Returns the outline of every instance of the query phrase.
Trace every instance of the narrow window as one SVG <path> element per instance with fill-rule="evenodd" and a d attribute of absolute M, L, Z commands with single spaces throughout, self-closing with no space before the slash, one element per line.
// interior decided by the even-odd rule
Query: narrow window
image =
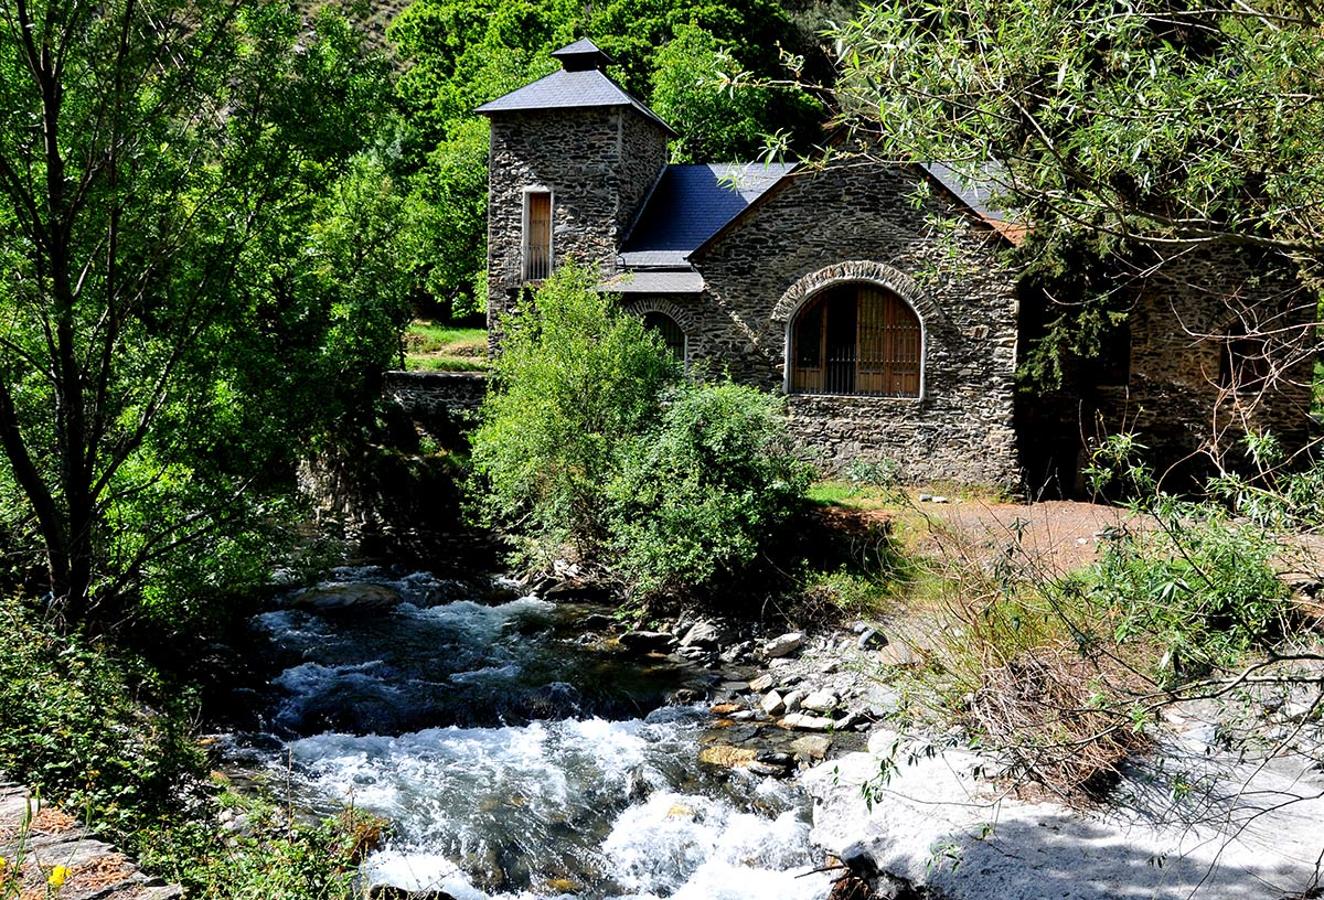
<path fill-rule="evenodd" d="M 548 190 L 525 191 L 524 230 L 524 252 L 523 263 L 524 279 L 529 282 L 548 278 L 552 270 L 552 195 Z"/>
<path fill-rule="evenodd" d="M 790 385 L 792 392 L 901 397 L 920 396 L 922 332 L 918 317 L 903 300 L 871 284 L 849 284 L 830 289 L 810 302 L 797 316 L 792 331 L 792 361 Z"/>
<path fill-rule="evenodd" d="M 1262 389 L 1268 380 L 1271 369 L 1267 344 L 1265 338 L 1247 335 L 1244 326 L 1237 325 L 1229 331 L 1224 341 L 1221 354 L 1219 379 L 1221 387 L 1237 391 L 1254 391 Z"/>
<path fill-rule="evenodd" d="M 686 346 L 686 335 L 678 323 L 669 316 L 664 313 L 653 311 L 645 314 L 643 320 L 645 327 L 655 331 L 659 334 L 668 350 L 678 360 L 684 363 Z"/>

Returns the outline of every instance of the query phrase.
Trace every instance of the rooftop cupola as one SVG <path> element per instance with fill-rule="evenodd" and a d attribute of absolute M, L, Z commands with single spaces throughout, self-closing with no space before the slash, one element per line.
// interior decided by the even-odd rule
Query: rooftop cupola
<path fill-rule="evenodd" d="M 577 108 L 612 107 L 626 107 L 653 123 L 670 138 L 676 136 L 675 131 L 646 106 L 609 78 L 603 70 L 615 61 L 586 37 L 550 54 L 562 64 L 562 69 L 534 82 L 478 107 L 476 112 L 489 116 L 504 113 Z"/>
<path fill-rule="evenodd" d="M 584 38 L 551 53 L 551 57 L 560 61 L 565 71 L 573 72 L 595 70 L 601 71 L 616 61 L 589 39 Z"/>

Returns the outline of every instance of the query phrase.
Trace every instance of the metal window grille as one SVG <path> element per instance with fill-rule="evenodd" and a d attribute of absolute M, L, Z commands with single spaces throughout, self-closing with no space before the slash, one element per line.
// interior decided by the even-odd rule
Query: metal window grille
<path fill-rule="evenodd" d="M 797 318 L 793 330 L 791 392 L 891 397 L 919 397 L 921 385 L 922 330 L 918 318 L 904 300 L 870 284 L 854 284 L 831 289 L 805 307 Z"/>

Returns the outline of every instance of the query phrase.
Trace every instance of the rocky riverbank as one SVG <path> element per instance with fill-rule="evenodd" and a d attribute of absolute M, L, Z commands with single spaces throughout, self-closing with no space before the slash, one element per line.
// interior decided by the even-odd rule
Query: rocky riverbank
<path fill-rule="evenodd" d="M 1324 731 L 1315 714 L 1318 697 L 1266 689 L 1171 706 L 1154 735 L 1154 750 L 1126 764 L 1119 782 L 1105 797 L 1086 807 L 1017 791 L 1003 777 L 1008 761 L 979 749 L 956 730 L 944 733 L 908 731 L 904 698 L 887 681 L 899 668 L 920 663 L 919 654 L 868 623 L 814 633 L 765 634 L 712 620 L 683 618 L 656 632 L 621 634 L 624 644 L 685 655 L 712 667 L 717 680 L 710 696 L 713 721 L 702 758 L 710 764 L 744 768 L 757 774 L 798 779 L 814 800 L 813 843 L 848 876 L 838 883 L 834 899 L 925 897 L 941 900 L 1030 900 L 1047 896 L 1064 900 L 1300 898 L 1324 896 L 1324 762 Z"/>

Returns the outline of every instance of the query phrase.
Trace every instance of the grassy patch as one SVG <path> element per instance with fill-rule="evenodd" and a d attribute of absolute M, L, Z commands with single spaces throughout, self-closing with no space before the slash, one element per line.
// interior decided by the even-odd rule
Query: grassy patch
<path fill-rule="evenodd" d="M 415 320 L 405 332 L 406 369 L 416 371 L 484 371 L 488 368 L 487 350 L 487 331 L 482 328 L 461 327 L 433 321 Z"/>

